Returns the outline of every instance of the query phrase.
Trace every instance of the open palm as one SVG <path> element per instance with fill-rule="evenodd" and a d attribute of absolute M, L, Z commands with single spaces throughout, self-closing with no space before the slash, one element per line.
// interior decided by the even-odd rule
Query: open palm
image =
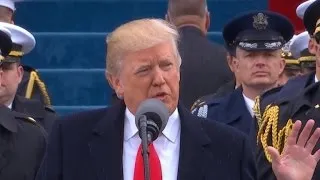
<path fill-rule="evenodd" d="M 294 124 L 291 132 L 284 147 L 283 153 L 280 155 L 277 149 L 272 147 L 268 147 L 272 160 L 272 167 L 275 174 L 278 180 L 311 180 L 315 169 L 317 164 L 320 159 L 320 149 L 313 154 L 312 152 L 316 145 L 320 137 L 320 128 L 316 129 L 310 137 L 310 134 L 314 125 L 314 120 L 309 120 L 299 135 L 299 132 L 301 128 L 301 121 L 296 121 Z"/>

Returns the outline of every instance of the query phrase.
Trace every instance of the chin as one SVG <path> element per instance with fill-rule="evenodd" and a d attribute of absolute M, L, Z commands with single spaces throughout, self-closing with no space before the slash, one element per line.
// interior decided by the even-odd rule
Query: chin
<path fill-rule="evenodd" d="M 175 103 L 171 101 L 166 103 L 165 102 L 166 107 L 167 107 L 170 114 L 171 114 L 176 110 L 178 103 L 177 102 Z"/>

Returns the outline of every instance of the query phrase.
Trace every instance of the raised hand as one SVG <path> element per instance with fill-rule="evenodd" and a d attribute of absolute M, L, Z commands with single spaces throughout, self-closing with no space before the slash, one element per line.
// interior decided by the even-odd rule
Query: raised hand
<path fill-rule="evenodd" d="M 308 120 L 308 121 L 299 136 L 299 132 L 302 126 L 300 121 L 296 121 L 294 124 L 291 132 L 284 147 L 283 153 L 280 155 L 277 149 L 268 146 L 268 150 L 271 156 L 272 160 L 272 166 L 274 173 L 278 180 L 311 180 L 315 169 L 317 164 L 320 159 L 320 148 L 313 154 L 312 153 L 320 137 L 320 128 L 316 129 L 310 137 L 310 134 L 314 125 L 314 120 Z"/>

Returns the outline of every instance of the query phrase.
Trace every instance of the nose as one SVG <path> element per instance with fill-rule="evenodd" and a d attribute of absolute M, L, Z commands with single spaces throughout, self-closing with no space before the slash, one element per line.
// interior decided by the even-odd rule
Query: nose
<path fill-rule="evenodd" d="M 266 57 L 265 57 L 261 55 L 259 56 L 257 56 L 256 59 L 256 64 L 255 62 L 256 66 L 258 66 L 260 68 L 264 67 L 266 64 Z"/>
<path fill-rule="evenodd" d="M 154 69 L 154 75 L 153 82 L 153 86 L 160 86 L 164 84 L 165 84 L 164 73 L 164 71 L 160 70 L 162 69 L 158 67 Z"/>

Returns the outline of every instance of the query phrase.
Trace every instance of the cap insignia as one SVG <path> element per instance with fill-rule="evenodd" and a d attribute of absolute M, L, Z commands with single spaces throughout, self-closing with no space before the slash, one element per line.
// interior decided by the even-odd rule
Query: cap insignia
<path fill-rule="evenodd" d="M 261 13 L 256 14 L 258 15 L 253 16 L 254 21 L 253 23 L 253 27 L 258 30 L 265 30 L 268 25 L 268 19 L 267 21 L 268 17 L 265 14 Z"/>

